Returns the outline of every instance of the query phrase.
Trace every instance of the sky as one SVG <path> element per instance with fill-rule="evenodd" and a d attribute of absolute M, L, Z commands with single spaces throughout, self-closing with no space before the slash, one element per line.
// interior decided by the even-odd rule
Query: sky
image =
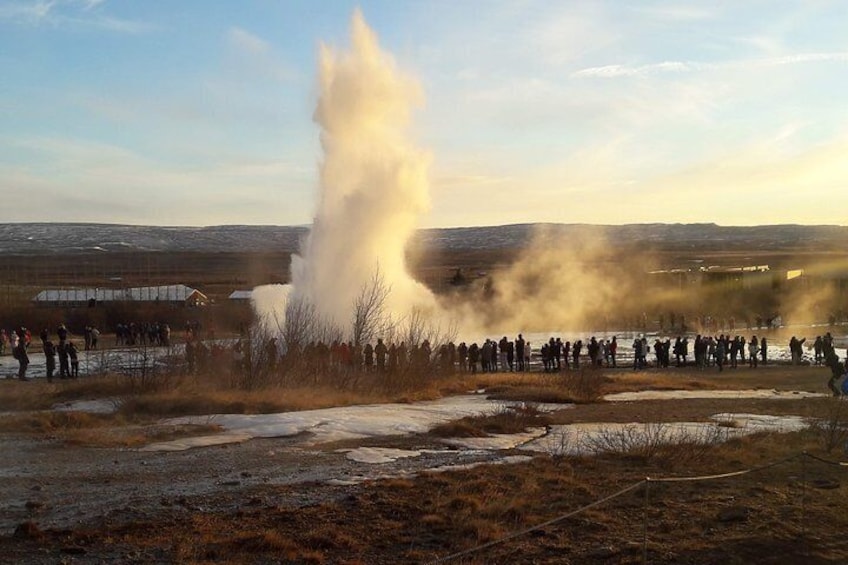
<path fill-rule="evenodd" d="M 320 44 L 346 49 L 352 13 L 359 8 L 400 71 L 419 82 L 424 101 L 415 111 L 408 136 L 430 156 L 430 209 L 421 219 L 421 228 L 541 222 L 613 224 L 714 222 L 725 226 L 787 223 L 848 225 L 848 33 L 848 1 L 662 1 L 408 0 L 320 1 L 224 0 L 0 0 L 0 222 L 93 222 L 165 225 L 310 224 L 316 208 L 321 148 L 314 113 L 318 95 L 317 64 Z"/>

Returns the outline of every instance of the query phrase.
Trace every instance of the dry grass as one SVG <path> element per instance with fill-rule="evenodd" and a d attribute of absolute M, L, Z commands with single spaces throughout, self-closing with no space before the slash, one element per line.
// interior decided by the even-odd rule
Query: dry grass
<path fill-rule="evenodd" d="M 745 437 L 711 447 L 708 459 L 685 461 L 664 468 L 647 459 L 609 455 L 592 458 L 571 458 L 559 463 L 541 456 L 525 464 L 486 467 L 372 484 L 332 502 L 294 509 L 244 506 L 235 513 L 193 512 L 187 520 L 181 514 L 85 534 L 92 556 L 111 547 L 166 550 L 167 560 L 187 562 L 421 563 L 503 537 L 574 510 L 647 476 L 684 476 L 746 469 L 807 449 L 816 454 L 818 439 L 811 432 L 782 435 Z M 650 563 L 763 563 L 786 562 L 839 563 L 848 559 L 848 544 L 841 535 L 848 525 L 848 508 L 838 502 L 845 486 L 827 497 L 798 481 L 844 481 L 843 469 L 793 461 L 781 466 L 725 480 L 696 483 L 652 484 L 647 515 L 642 491 L 634 491 L 578 516 L 492 547 L 459 562 L 470 563 L 641 563 L 642 521 L 647 519 Z M 42 546 L 66 544 L 75 534 L 49 532 Z M 266 496 L 294 494 L 302 487 L 267 487 Z M 728 521 L 721 518 L 723 511 L 741 507 L 744 519 Z M 762 544 L 763 535 L 772 541 Z"/>
<path fill-rule="evenodd" d="M 605 394 L 643 390 L 698 390 L 721 389 L 727 390 L 760 389 L 795 390 L 815 392 L 827 392 L 826 383 L 830 375 L 829 369 L 822 367 L 796 367 L 772 363 L 755 369 L 740 365 L 737 370 L 727 369 L 720 373 L 714 366 L 701 371 L 691 367 L 679 368 L 673 367 L 666 370 L 656 370 L 633 372 L 628 370 L 622 371 L 608 371 L 604 374 L 610 379 L 603 386 Z"/>
<path fill-rule="evenodd" d="M 7 415 L 0 418 L 0 433 L 18 432 L 42 434 L 54 434 L 58 432 L 69 430 L 76 430 L 107 427 L 118 423 L 113 415 L 92 414 L 79 412 L 49 411 L 41 411 Z"/>
<path fill-rule="evenodd" d="M 6 380 L 0 381 L 0 411 L 13 411 L 44 410 L 50 408 L 57 403 L 84 399 L 120 397 L 132 393 L 132 384 L 127 378 L 116 376 L 106 376 L 104 377 L 93 377 L 63 381 L 57 379 L 52 384 L 43 379 L 21 382 L 17 380 Z"/>
<path fill-rule="evenodd" d="M 517 373 L 493 373 L 473 376 L 456 376 L 440 379 L 425 378 L 414 390 L 398 392 L 389 390 L 369 389 L 360 391 L 339 389 L 328 386 L 270 386 L 255 390 L 242 390 L 232 388 L 203 377 L 185 377 L 172 380 L 171 387 L 165 390 L 138 390 L 126 377 L 116 376 L 95 377 L 71 381 L 48 383 L 42 380 L 27 382 L 7 381 L 0 384 L 0 410 L 11 411 L 45 410 L 60 402 L 85 399 L 104 398 L 120 399 L 123 414 L 134 417 L 142 415 L 159 416 L 171 416 L 222 413 L 264 413 L 314 409 L 362 404 L 395 402 L 404 403 L 426 400 L 483 389 L 497 392 L 512 400 L 522 400 L 530 402 L 567 402 L 572 399 L 562 382 L 543 374 Z"/>
<path fill-rule="evenodd" d="M 817 419 L 813 420 L 812 429 L 818 436 L 825 452 L 830 454 L 833 450 L 839 447 L 844 447 L 848 450 L 848 402 L 843 398 L 828 398 L 823 401 L 824 409 Z"/>
<path fill-rule="evenodd" d="M 674 368 L 666 371 L 612 372 L 607 373 L 608 379 L 604 386 L 604 394 L 648 390 L 697 390 L 749 388 L 735 381 L 729 382 L 719 382 L 701 372 L 689 368 L 679 369 Z"/>
<path fill-rule="evenodd" d="M 505 405 L 492 414 L 464 418 L 436 426 L 429 433 L 436 437 L 484 437 L 490 434 L 510 434 L 521 433 L 532 427 L 543 427 L 549 423 L 548 418 L 531 405 Z"/>
<path fill-rule="evenodd" d="M 141 423 L 126 418 L 120 414 L 95 414 L 72 411 L 39 411 L 7 415 L 0 418 L 0 433 L 24 433 L 59 440 L 71 445 L 80 445 L 92 447 L 138 447 L 149 443 L 207 434 L 220 431 L 220 427 L 213 425 L 154 425 L 148 422 Z"/>

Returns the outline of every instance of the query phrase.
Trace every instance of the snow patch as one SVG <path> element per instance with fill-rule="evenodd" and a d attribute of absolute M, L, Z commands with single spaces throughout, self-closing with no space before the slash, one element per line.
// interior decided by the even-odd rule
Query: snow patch
<path fill-rule="evenodd" d="M 466 449 L 489 450 L 504 450 L 515 449 L 526 443 L 546 435 L 546 428 L 535 428 L 525 432 L 516 434 L 493 434 L 486 437 L 450 438 L 442 440 L 445 444 Z"/>
<path fill-rule="evenodd" d="M 604 399 L 610 402 L 628 402 L 646 400 L 671 400 L 694 399 L 791 399 L 825 397 L 826 394 L 801 391 L 780 391 L 772 389 L 753 389 L 751 390 L 649 390 L 630 392 L 625 392 L 606 395 Z"/>
<path fill-rule="evenodd" d="M 52 406 L 52 410 L 62 412 L 82 412 L 92 414 L 112 414 L 116 412 L 120 405 L 120 400 L 116 399 L 104 398 L 106 399 L 86 400 L 79 400 L 59 403 Z"/>
<path fill-rule="evenodd" d="M 483 461 L 465 464 L 441 466 L 427 469 L 423 472 L 432 473 L 437 473 L 453 471 L 469 470 L 484 465 L 512 464 L 521 463 L 532 461 L 533 457 L 524 455 L 513 455 L 494 460 Z"/>
<path fill-rule="evenodd" d="M 522 405 L 522 403 L 494 401 L 478 395 L 464 395 L 431 401 L 406 404 L 385 404 L 365 405 L 273 414 L 252 415 L 228 414 L 183 417 L 167 420 L 165 424 L 178 425 L 215 424 L 226 430 L 225 436 L 236 433 L 237 441 L 243 441 L 242 435 L 258 438 L 286 437 L 304 433 L 312 436 L 307 444 L 314 445 L 336 441 L 395 435 L 407 435 L 427 432 L 437 425 L 464 417 L 494 414 L 508 406 Z M 570 405 L 544 404 L 536 406 L 538 410 L 549 411 L 570 407 Z M 169 442 L 155 444 L 156 450 L 173 450 Z M 183 449 L 204 445 L 189 445 L 183 440 L 178 440 Z"/>
<path fill-rule="evenodd" d="M 353 461 L 370 464 L 381 464 L 393 462 L 399 459 L 419 457 L 423 452 L 417 450 L 416 451 L 390 448 L 368 447 L 362 447 L 354 449 L 340 451 L 346 452 L 346 458 Z"/>
<path fill-rule="evenodd" d="M 713 443 L 761 432 L 773 432 L 784 433 L 800 431 L 809 426 L 809 420 L 800 416 L 781 416 L 750 414 L 721 413 L 711 416 L 711 422 L 626 423 L 587 423 L 550 426 L 548 435 L 522 445 L 519 449 L 562 456 L 598 454 L 608 448 L 636 447 L 645 442 L 669 444 L 686 442 L 701 443 Z"/>
<path fill-rule="evenodd" d="M 162 451 L 167 452 L 182 451 L 194 448 L 217 446 L 243 442 L 254 438 L 250 434 L 244 433 L 223 433 L 225 434 L 192 437 L 150 444 L 141 448 L 137 451 L 148 452 L 157 452 Z"/>

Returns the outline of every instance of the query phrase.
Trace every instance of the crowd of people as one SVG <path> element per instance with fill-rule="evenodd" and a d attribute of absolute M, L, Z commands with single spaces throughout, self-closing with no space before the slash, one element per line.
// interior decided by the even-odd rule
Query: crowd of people
<path fill-rule="evenodd" d="M 543 372 L 578 370 L 583 366 L 615 368 L 621 367 L 618 336 L 598 340 L 594 335 L 587 340 L 565 341 L 558 337 L 552 337 L 537 350 L 520 334 L 515 338 L 485 339 L 480 343 L 447 343 L 434 350 L 426 340 L 419 345 L 385 343 L 379 338 L 376 344 L 357 345 L 352 342 L 335 341 L 331 344 L 316 342 L 284 352 L 279 351 L 276 338 L 268 341 L 264 358 L 273 360 L 274 365 L 301 362 L 312 368 L 334 370 L 361 369 L 393 372 L 408 369 L 427 369 L 445 372 L 521 372 L 530 370 L 532 360 L 539 360 Z M 652 345 L 645 336 L 636 336 L 631 344 L 632 370 L 642 370 L 651 367 L 660 368 L 693 366 L 701 371 L 711 367 L 723 372 L 724 368 L 737 369 L 740 365 L 755 368 L 769 363 L 770 344 L 765 336 L 703 336 L 698 334 L 692 340 L 687 336 L 655 338 Z M 836 355 L 830 333 L 816 338 L 813 364 L 832 366 Z M 792 365 L 803 363 L 803 345 L 806 340 L 793 336 L 789 343 Z"/>
<path fill-rule="evenodd" d="M 79 378 L 79 349 L 75 342 L 70 339 L 70 333 L 65 324 L 61 324 L 55 329 L 56 341 L 52 339 L 51 332 L 46 328 L 39 332 L 41 349 L 45 356 L 46 377 L 51 383 L 56 373 L 58 358 L 58 377 L 62 379 Z M 154 346 L 169 346 L 171 341 L 169 324 L 151 323 L 118 323 L 115 328 L 115 346 L 149 345 Z M 32 342 L 32 332 L 24 326 L 12 330 L 0 329 L 0 356 L 9 351 L 18 363 L 17 377 L 22 380 L 27 380 L 26 374 L 30 361 L 29 354 Z M 82 332 L 83 346 L 85 351 L 97 350 L 100 346 L 101 331 L 95 325 L 86 325 Z"/>
<path fill-rule="evenodd" d="M 171 329 L 167 323 L 149 322 L 138 323 L 134 322 L 127 323 L 118 323 L 115 328 L 115 346 L 133 346 L 137 345 L 146 346 L 169 346 L 171 341 Z"/>
<path fill-rule="evenodd" d="M 59 362 L 59 379 L 79 378 L 79 366 L 78 349 L 75 343 L 69 339 L 69 332 L 64 324 L 60 324 L 56 330 L 58 342 L 54 343 L 47 329 L 42 330 L 39 335 L 43 352 L 45 356 L 46 376 L 49 382 L 53 382 L 57 357 Z M 10 332 L 0 329 L 0 342 L 2 346 L 0 354 L 4 353 L 6 348 L 10 345 L 13 358 L 18 361 L 18 379 L 27 380 L 26 372 L 30 363 L 29 350 L 32 340 L 32 334 L 26 327 L 22 326 Z"/>
<path fill-rule="evenodd" d="M 754 368 L 768 362 L 768 344 L 765 336 L 758 339 L 756 335 L 747 340 L 744 336 L 724 334 L 717 336 L 704 336 L 697 334 L 691 344 L 694 366 L 701 370 L 713 366 L 722 372 L 724 367 L 737 368 L 740 362 Z M 644 337 L 635 339 L 633 343 L 634 357 L 633 370 L 648 367 L 648 355 L 653 348 L 656 367 L 669 368 L 673 354 L 676 367 L 687 366 L 690 352 L 690 342 L 687 336 L 678 336 L 672 345 L 670 337 L 663 340 L 656 338 L 652 347 Z"/>
<path fill-rule="evenodd" d="M 228 344 L 214 339 L 202 340 L 199 323 L 185 322 L 185 360 L 189 373 L 204 372 L 209 368 L 229 366 L 233 372 L 252 370 L 258 365 L 271 370 L 297 364 L 316 371 L 366 370 L 393 373 L 405 371 L 433 371 L 441 373 L 522 372 L 531 370 L 531 360 L 538 359 L 543 372 L 556 372 L 582 369 L 581 365 L 612 368 L 620 367 L 618 338 L 564 341 L 553 336 L 536 350 L 520 333 L 515 338 L 485 339 L 480 343 L 448 342 L 434 349 L 427 339 L 418 344 L 376 342 L 359 345 L 350 341 L 312 342 L 302 347 L 285 347 L 275 338 L 270 338 L 258 349 L 246 338 Z M 721 334 L 716 337 L 697 334 L 691 342 L 687 335 L 653 339 L 652 345 L 645 336 L 636 336 L 631 345 L 633 371 L 650 367 L 667 368 L 673 363 L 678 367 L 691 366 L 701 370 L 714 367 L 719 371 L 736 368 L 741 364 L 753 368 L 769 363 L 769 345 L 766 337 Z M 78 350 L 63 323 L 55 331 L 56 343 L 47 329 L 40 331 L 41 347 L 46 359 L 46 377 L 52 382 L 58 364 L 58 378 L 63 379 L 79 377 Z M 167 323 L 117 323 L 115 330 L 115 346 L 171 346 L 171 330 Z M 845 364 L 839 361 L 831 333 L 816 337 L 811 349 L 813 353 L 811 364 L 831 368 L 829 387 L 835 395 L 841 393 L 836 384 L 846 373 Z M 24 326 L 12 331 L 0 330 L 0 355 L 10 350 L 19 364 L 18 378 L 26 379 L 32 335 Z M 789 342 L 790 364 L 804 364 L 804 346 L 807 338 L 792 336 Z M 97 350 L 101 332 L 93 325 L 83 329 L 84 350 Z"/>

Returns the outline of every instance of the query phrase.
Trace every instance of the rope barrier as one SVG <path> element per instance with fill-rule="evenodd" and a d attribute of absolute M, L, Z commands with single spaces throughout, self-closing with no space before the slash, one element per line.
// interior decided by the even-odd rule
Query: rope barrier
<path fill-rule="evenodd" d="M 643 480 L 632 484 L 625 488 L 603 498 L 568 513 L 509 535 L 505 537 L 462 551 L 443 557 L 429 563 L 433 565 L 447 562 L 460 557 L 500 544 L 561 521 L 595 507 L 638 488 L 647 482 Z"/>
<path fill-rule="evenodd" d="M 848 462 L 833 461 L 805 452 L 801 455 L 803 455 L 809 458 L 828 465 L 844 467 L 848 467 Z"/>
<path fill-rule="evenodd" d="M 705 481 L 739 476 L 764 470 L 781 465 L 798 458 L 804 454 L 799 453 L 786 458 L 748 469 L 738 471 L 719 474 L 683 477 L 649 478 L 645 479 L 650 482 L 662 483 L 683 482 L 692 482 Z"/>
<path fill-rule="evenodd" d="M 498 539 L 458 552 L 445 556 L 429 563 L 433 565 L 444 563 L 498 545 L 569 518 L 644 486 L 648 489 L 651 483 L 697 482 L 735 477 L 760 471 L 782 465 L 802 457 L 807 457 L 825 464 L 842 467 L 848 466 L 848 462 L 831 461 L 805 452 L 801 452 L 784 458 L 755 467 L 738 471 L 718 474 L 683 477 L 646 478 L 605 497 L 567 513 Z M 647 547 L 647 530 L 645 536 L 645 552 Z"/>

